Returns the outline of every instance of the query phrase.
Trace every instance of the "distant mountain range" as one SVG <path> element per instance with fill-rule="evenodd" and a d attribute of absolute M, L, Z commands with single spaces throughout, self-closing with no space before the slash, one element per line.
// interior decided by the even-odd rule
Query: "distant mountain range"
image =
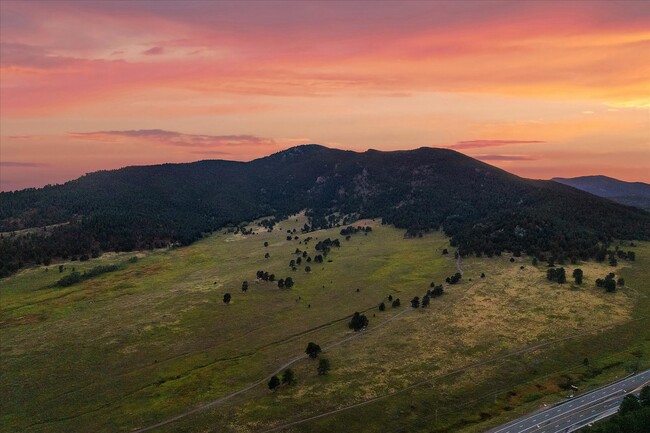
<path fill-rule="evenodd" d="M 384 152 L 371 150 L 362 153 L 332 149 L 317 145 L 303 145 L 249 162 L 211 160 L 192 163 L 128 167 L 117 170 L 95 172 L 64 184 L 0 194 L 0 232 L 5 232 L 0 240 L 0 277 L 31 263 L 48 263 L 52 260 L 85 257 L 107 251 L 125 251 L 160 247 L 171 243 L 189 244 L 214 230 L 267 216 L 286 216 L 306 208 L 311 229 L 333 226 L 358 217 L 380 218 L 416 237 L 429 230 L 444 230 L 461 254 L 494 255 L 502 251 L 523 252 L 543 258 L 588 258 L 602 253 L 604 246 L 613 239 L 650 239 L 650 213 L 621 205 L 555 182 L 524 179 L 449 149 L 423 148 L 407 151 Z M 19 235 L 6 232 L 42 227 Z"/>
<path fill-rule="evenodd" d="M 552 180 L 590 193 L 619 203 L 644 209 L 650 211 L 650 184 L 639 182 L 627 182 L 601 175 L 594 176 L 586 176 L 570 178 L 553 178 Z"/>

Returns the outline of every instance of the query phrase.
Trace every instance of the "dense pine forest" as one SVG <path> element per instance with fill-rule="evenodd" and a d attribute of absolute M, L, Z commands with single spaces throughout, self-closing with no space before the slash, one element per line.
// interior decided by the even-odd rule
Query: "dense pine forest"
<path fill-rule="evenodd" d="M 194 163 L 131 167 L 116 170 L 95 172 L 64 184 L 0 194 L 0 276 L 6 276 L 27 265 L 62 259 L 86 259 L 108 251 L 127 251 L 188 244 L 213 231 L 265 216 L 284 216 L 306 209 L 311 223 L 305 230 L 329 227 L 361 217 L 382 218 L 384 222 L 405 229 L 406 237 L 416 238 L 431 230 L 444 230 L 461 255 L 493 255 L 505 251 L 529 254 L 544 260 L 603 258 L 612 239 L 650 239 L 650 213 L 612 202 L 555 182 L 524 179 L 451 150 L 426 148 L 409 151 L 383 152 L 371 150 L 361 153 L 331 149 L 316 145 L 303 145 L 246 163 L 227 161 L 202 161 Z"/>

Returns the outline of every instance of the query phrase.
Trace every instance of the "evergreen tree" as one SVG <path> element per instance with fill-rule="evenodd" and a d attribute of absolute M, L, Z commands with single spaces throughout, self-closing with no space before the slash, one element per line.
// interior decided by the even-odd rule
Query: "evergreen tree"
<path fill-rule="evenodd" d="M 326 358 L 320 358 L 319 360 L 319 364 L 317 368 L 318 374 L 321 375 L 325 375 L 329 372 L 330 368 L 330 361 Z"/>
<path fill-rule="evenodd" d="M 629 394 L 624 397 L 619 408 L 618 414 L 622 416 L 629 412 L 633 412 L 640 409 L 641 405 L 639 399 L 633 394 Z"/>
<path fill-rule="evenodd" d="M 281 383 L 279 378 L 275 375 L 269 380 L 268 384 L 268 388 L 273 391 L 274 391 L 279 387 Z"/>
<path fill-rule="evenodd" d="M 305 353 L 311 358 L 316 358 L 321 352 L 321 348 L 318 344 L 311 342 L 309 342 L 306 348 Z"/>
<path fill-rule="evenodd" d="M 368 326 L 368 320 L 366 316 L 357 312 L 356 311 L 353 315 L 351 320 L 348 325 L 351 330 L 352 328 L 355 332 L 360 330 Z"/>
<path fill-rule="evenodd" d="M 282 379 L 282 383 L 289 385 L 294 385 L 297 381 L 295 375 L 295 374 L 292 369 L 288 369 L 283 372 Z"/>
<path fill-rule="evenodd" d="M 582 284 L 583 280 L 583 271 L 580 269 L 578 268 L 574 269 L 572 276 L 573 275 L 576 284 Z"/>

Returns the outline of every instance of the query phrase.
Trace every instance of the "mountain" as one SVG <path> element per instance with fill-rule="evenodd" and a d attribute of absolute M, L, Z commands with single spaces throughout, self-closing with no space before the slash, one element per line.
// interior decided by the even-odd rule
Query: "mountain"
<path fill-rule="evenodd" d="M 172 242 L 188 244 L 215 230 L 265 216 L 285 216 L 307 208 L 312 228 L 326 227 L 361 217 L 382 217 L 384 222 L 406 230 L 410 237 L 426 231 L 443 229 L 461 254 L 494 255 L 502 251 L 525 252 L 542 258 L 594 257 L 613 239 L 650 239 L 650 214 L 603 199 L 556 182 L 524 179 L 451 150 L 431 148 L 390 152 L 371 150 L 361 153 L 332 149 L 317 145 L 302 145 L 248 163 L 216 160 L 191 163 L 128 167 L 116 170 L 95 172 L 64 184 L 0 194 L 0 231 L 4 232 L 0 244 L 0 275 L 6 275 L 30 263 L 49 263 L 51 259 L 82 258 L 110 250 L 124 251 L 160 247 Z M 5 232 L 42 227 L 20 235 Z"/>
<path fill-rule="evenodd" d="M 590 193 L 598 196 L 607 198 L 613 201 L 630 206 L 638 207 L 646 210 L 650 210 L 650 184 L 639 182 L 627 182 L 601 175 L 595 176 L 586 176 L 571 178 L 553 178 L 552 180 Z"/>

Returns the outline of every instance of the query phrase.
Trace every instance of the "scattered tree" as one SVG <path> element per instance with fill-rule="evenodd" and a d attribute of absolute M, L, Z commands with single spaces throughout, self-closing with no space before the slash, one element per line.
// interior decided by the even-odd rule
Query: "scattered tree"
<path fill-rule="evenodd" d="M 279 387 L 281 383 L 279 378 L 275 375 L 269 380 L 268 384 L 268 388 L 272 391 L 274 391 Z"/>
<path fill-rule="evenodd" d="M 246 292 L 248 289 L 249 288 L 248 281 L 243 281 L 241 289 L 244 292 Z"/>
<path fill-rule="evenodd" d="M 554 268 L 549 268 L 547 271 L 547 278 L 548 280 L 557 282 L 561 284 L 566 282 L 566 273 L 564 268 L 563 267 L 557 268 L 552 267 Z"/>
<path fill-rule="evenodd" d="M 616 288 L 615 274 L 614 273 L 610 273 L 604 278 L 606 279 L 596 279 L 596 286 L 599 287 L 606 288 L 604 289 L 608 292 L 615 292 Z"/>
<path fill-rule="evenodd" d="M 320 353 L 321 353 L 321 348 L 318 344 L 311 342 L 309 342 L 305 351 L 306 354 L 311 358 L 317 358 Z"/>
<path fill-rule="evenodd" d="M 444 295 L 444 290 L 442 284 L 437 286 L 436 286 L 431 290 L 428 293 L 429 296 L 433 298 L 441 296 L 443 293 Z"/>
<path fill-rule="evenodd" d="M 422 308 L 429 306 L 430 302 L 430 296 L 428 295 L 424 295 L 422 299 Z"/>
<path fill-rule="evenodd" d="M 228 305 L 230 303 L 231 299 L 231 294 L 229 293 L 225 293 L 223 296 L 223 302 Z"/>
<path fill-rule="evenodd" d="M 417 296 L 416 296 L 411 300 L 411 304 L 412 308 L 419 308 L 420 304 L 420 298 Z"/>
<path fill-rule="evenodd" d="M 583 271 L 580 269 L 578 268 L 574 269 L 572 276 L 573 275 L 576 284 L 582 284 L 583 280 Z"/>
<path fill-rule="evenodd" d="M 320 358 L 319 360 L 319 364 L 317 368 L 319 376 L 320 375 L 325 375 L 329 372 L 330 368 L 330 361 L 326 358 Z"/>
<path fill-rule="evenodd" d="M 351 320 L 348 325 L 351 330 L 352 328 L 355 332 L 360 330 L 368 326 L 368 320 L 366 316 L 357 312 L 356 311 L 353 315 Z"/>
<path fill-rule="evenodd" d="M 381 302 L 379 305 L 379 311 L 385 311 L 385 309 L 386 307 L 384 302 Z"/>
<path fill-rule="evenodd" d="M 453 284 L 452 285 L 457 283 L 461 280 L 462 276 L 459 271 L 452 276 L 446 278 L 446 282 L 449 284 Z"/>
<path fill-rule="evenodd" d="M 283 372 L 282 379 L 282 383 L 289 385 L 294 385 L 297 381 L 294 373 L 292 369 L 288 369 Z"/>
<path fill-rule="evenodd" d="M 400 306 L 400 300 L 401 299 L 397 298 L 396 299 L 392 301 L 392 307 L 395 308 Z"/>

